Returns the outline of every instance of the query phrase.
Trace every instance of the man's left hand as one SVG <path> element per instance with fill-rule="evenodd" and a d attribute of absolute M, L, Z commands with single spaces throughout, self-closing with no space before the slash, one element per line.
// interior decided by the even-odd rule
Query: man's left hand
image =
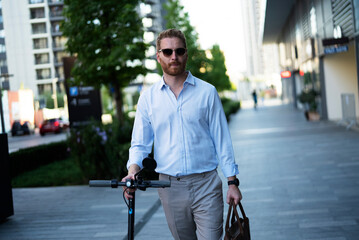
<path fill-rule="evenodd" d="M 232 200 L 236 206 L 239 203 L 242 198 L 242 195 L 238 187 L 234 185 L 230 185 L 229 184 L 227 193 L 227 197 L 226 201 L 228 205 Z"/>

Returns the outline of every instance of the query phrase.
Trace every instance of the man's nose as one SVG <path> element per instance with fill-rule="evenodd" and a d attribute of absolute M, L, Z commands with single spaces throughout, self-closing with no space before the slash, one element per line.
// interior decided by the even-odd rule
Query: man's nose
<path fill-rule="evenodd" d="M 174 49 L 171 55 L 171 58 L 175 58 L 174 59 L 178 58 L 178 56 L 175 50 Z"/>

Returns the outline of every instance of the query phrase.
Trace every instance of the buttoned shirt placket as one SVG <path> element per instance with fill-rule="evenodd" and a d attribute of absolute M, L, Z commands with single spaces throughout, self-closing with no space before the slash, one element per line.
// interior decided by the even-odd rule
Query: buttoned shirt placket
<path fill-rule="evenodd" d="M 183 172 L 186 176 L 188 172 L 187 169 L 187 164 L 186 149 L 185 136 L 183 120 L 183 93 L 185 89 L 188 84 L 185 82 L 184 81 L 183 88 L 178 96 L 177 101 L 177 109 L 179 124 L 181 132 L 182 139 L 181 142 L 182 147 L 183 171 Z"/>
<path fill-rule="evenodd" d="M 183 87 L 176 100 L 175 95 L 167 84 L 165 84 L 168 95 L 171 99 L 171 101 L 174 101 L 175 103 L 177 115 L 177 119 L 176 119 L 179 123 L 180 133 L 181 131 L 180 139 L 178 139 L 179 142 L 181 146 L 181 153 L 182 157 L 181 158 L 183 162 L 183 173 L 187 174 L 187 165 L 186 150 L 185 137 L 183 119 L 183 108 L 182 110 L 183 104 L 183 92 L 188 84 L 186 83 L 188 82 L 184 82 Z"/>

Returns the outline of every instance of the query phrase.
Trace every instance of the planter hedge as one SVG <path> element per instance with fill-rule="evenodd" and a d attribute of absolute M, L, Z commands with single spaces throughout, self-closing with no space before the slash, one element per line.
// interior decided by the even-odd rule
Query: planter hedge
<path fill-rule="evenodd" d="M 236 113 L 241 107 L 240 102 L 238 101 L 234 101 L 230 99 L 226 98 L 221 98 L 221 100 L 227 121 L 229 122 L 230 118 L 230 115 Z"/>
<path fill-rule="evenodd" d="M 41 166 L 57 161 L 66 159 L 69 155 L 67 149 L 67 141 L 62 141 L 60 142 L 52 143 L 24 149 L 20 149 L 20 150 L 16 152 L 10 153 L 9 157 L 11 173 L 11 176 L 14 177 L 22 173 L 33 170 Z"/>

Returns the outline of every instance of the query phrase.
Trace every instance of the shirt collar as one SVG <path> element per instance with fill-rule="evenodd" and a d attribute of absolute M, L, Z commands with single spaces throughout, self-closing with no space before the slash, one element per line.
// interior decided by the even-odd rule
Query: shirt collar
<path fill-rule="evenodd" d="M 189 84 L 194 86 L 195 85 L 195 81 L 194 77 L 189 70 L 188 72 L 187 70 L 188 74 L 187 77 L 184 83 L 185 84 Z M 169 86 L 165 83 L 163 75 L 161 79 L 161 84 L 159 86 L 160 90 L 161 89 L 166 86 Z"/>

